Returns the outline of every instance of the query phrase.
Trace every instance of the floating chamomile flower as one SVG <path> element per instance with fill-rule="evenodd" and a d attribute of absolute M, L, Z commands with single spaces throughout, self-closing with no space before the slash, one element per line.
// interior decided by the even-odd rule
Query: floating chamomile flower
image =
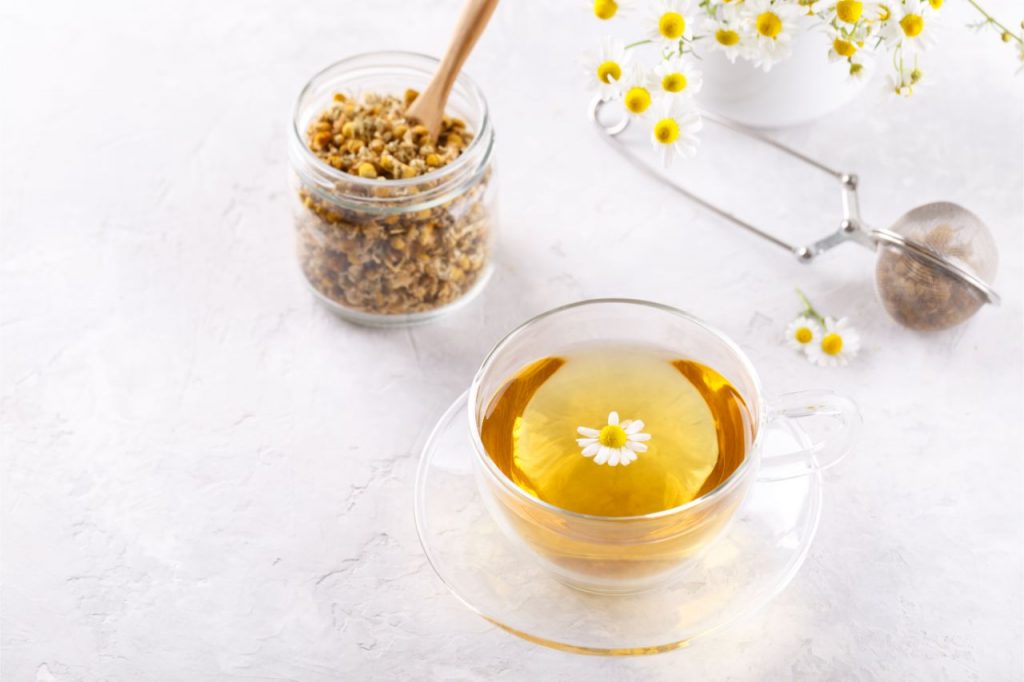
<path fill-rule="evenodd" d="M 689 23 L 689 4 L 684 0 L 654 0 L 648 21 L 650 25 L 648 36 L 655 43 L 666 47 L 676 48 L 680 40 L 690 38 L 692 33 Z"/>
<path fill-rule="evenodd" d="M 769 0 L 752 0 L 743 4 L 743 13 L 746 32 L 752 41 L 748 46 L 747 56 L 756 66 L 768 71 L 776 63 L 788 57 L 791 52 L 791 42 L 796 29 L 796 22 L 800 12 L 799 7 L 793 4 L 773 3 Z"/>
<path fill-rule="evenodd" d="M 652 90 L 666 96 L 689 96 L 698 93 L 702 86 L 702 75 L 689 60 L 677 55 L 660 62 L 649 75 L 649 83 Z"/>
<path fill-rule="evenodd" d="M 705 27 L 705 34 L 711 37 L 710 47 L 722 53 L 729 61 L 734 63 L 737 58 L 743 54 L 748 41 L 743 38 L 741 31 L 740 21 L 733 5 L 717 7 L 715 17 L 708 17 Z"/>
<path fill-rule="evenodd" d="M 664 165 L 668 168 L 674 155 L 678 154 L 684 157 L 692 157 L 695 153 L 699 141 L 696 133 L 702 128 L 702 119 L 694 107 L 681 98 L 665 98 L 656 108 L 655 113 L 651 118 L 651 138 L 655 151 L 661 158 Z"/>
<path fill-rule="evenodd" d="M 898 9 L 885 24 L 881 34 L 884 41 L 894 47 L 900 47 L 913 51 L 923 51 L 933 43 L 933 24 L 935 20 L 935 14 L 928 9 L 928 5 L 917 0 L 904 0 L 903 4 L 895 5 Z"/>
<path fill-rule="evenodd" d="M 832 318 L 826 318 L 823 332 L 820 340 L 806 347 L 807 359 L 820 366 L 844 366 L 858 353 L 860 346 L 860 339 L 858 334 L 846 318 L 836 320 Z"/>
<path fill-rule="evenodd" d="M 612 411 L 608 416 L 607 424 L 599 429 L 578 426 L 577 431 L 582 437 L 576 439 L 584 457 L 593 457 L 593 461 L 599 465 L 607 464 L 614 467 L 620 465 L 627 466 L 638 458 L 638 453 L 646 452 L 648 448 L 643 442 L 650 440 L 651 435 L 643 432 L 644 422 L 640 420 L 626 420 L 620 423 L 618 412 Z"/>
<path fill-rule="evenodd" d="M 649 74 L 645 73 L 641 67 L 635 65 L 622 80 L 623 105 L 630 114 L 641 115 L 648 111 L 652 104 L 653 97 Z"/>
<path fill-rule="evenodd" d="M 603 100 L 608 100 L 614 98 L 620 90 L 620 82 L 629 65 L 629 56 L 622 42 L 611 38 L 605 38 L 598 51 L 587 56 L 584 63 L 587 77 L 588 87 L 598 93 Z"/>
<path fill-rule="evenodd" d="M 786 341 L 789 346 L 797 350 L 803 350 L 816 343 L 822 338 L 822 327 L 818 321 L 809 315 L 801 315 L 790 323 L 786 330 Z"/>

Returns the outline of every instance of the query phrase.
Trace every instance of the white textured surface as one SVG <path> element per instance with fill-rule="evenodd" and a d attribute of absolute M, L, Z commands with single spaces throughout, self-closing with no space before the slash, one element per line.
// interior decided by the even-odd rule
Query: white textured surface
<path fill-rule="evenodd" d="M 2 680 L 16 681 L 442 679 L 1004 680 L 1021 677 L 1022 140 L 1020 87 L 1011 53 L 994 39 L 952 30 L 930 65 L 940 82 L 911 102 L 884 100 L 876 87 L 839 115 L 780 136 L 862 174 L 866 218 L 885 224 L 916 203 L 947 197 L 976 210 L 993 228 L 1003 257 L 998 283 L 1007 301 L 959 331 L 930 337 L 907 332 L 885 318 L 871 296 L 871 255 L 846 246 L 809 269 L 735 231 L 615 162 L 583 122 L 576 55 L 593 41 L 581 6 L 520 0 L 505 3 L 469 67 L 489 96 L 498 129 L 503 234 L 499 273 L 479 301 L 434 325 L 403 331 L 370 331 L 341 323 L 312 300 L 293 261 L 283 134 L 295 92 L 312 72 L 346 54 L 383 47 L 438 52 L 446 38 L 456 3 L 312 2 L 7 3 L 0 12 L 3 123 L 0 288 L 2 295 Z M 552 305 L 598 295 L 644 296 L 683 307 L 727 330 L 749 351 L 771 392 L 826 386 L 857 398 L 867 421 L 863 441 L 848 461 L 828 475 L 823 525 L 808 562 L 789 589 L 757 617 L 686 650 L 640 660 L 602 660 L 542 649 L 503 633 L 464 610 L 437 581 L 421 556 L 412 521 L 411 492 L 418 443 L 448 402 L 465 387 L 485 350 L 513 325 Z M 798 284 L 827 311 L 852 316 L 864 334 L 864 356 L 850 370 L 818 370 L 779 344 L 778 335 L 794 310 Z M 782 218 L 799 206 L 764 191 L 740 208 Z M 1015 22 L 1012 0 L 991 5 Z M 781 168 L 772 175 L 817 192 Z"/>

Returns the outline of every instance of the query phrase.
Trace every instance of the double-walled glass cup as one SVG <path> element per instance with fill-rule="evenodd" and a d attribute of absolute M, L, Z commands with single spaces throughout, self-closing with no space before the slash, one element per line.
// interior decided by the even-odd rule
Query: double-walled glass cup
<path fill-rule="evenodd" d="M 754 366 L 735 343 L 720 332 L 684 312 L 655 303 L 620 299 L 602 299 L 576 303 L 544 313 L 519 327 L 499 342 L 483 362 L 470 387 L 468 408 L 476 474 L 482 496 L 495 520 L 513 540 L 524 545 L 558 580 L 582 590 L 604 593 L 629 593 L 654 587 L 678 575 L 721 534 L 756 480 L 777 480 L 806 475 L 834 464 L 846 454 L 862 421 L 852 401 L 827 391 L 809 391 L 787 394 L 767 402 Z M 722 374 L 741 395 L 750 413 L 751 439 L 740 466 L 715 488 L 681 506 L 641 516 L 594 516 L 561 509 L 531 495 L 511 481 L 489 457 L 479 433 L 493 395 L 522 367 L 541 358 L 569 354 L 575 346 L 595 343 L 649 345 L 704 364 Z M 802 418 L 824 418 L 837 422 L 827 442 L 810 443 L 807 449 L 764 457 L 762 437 L 769 423 Z"/>

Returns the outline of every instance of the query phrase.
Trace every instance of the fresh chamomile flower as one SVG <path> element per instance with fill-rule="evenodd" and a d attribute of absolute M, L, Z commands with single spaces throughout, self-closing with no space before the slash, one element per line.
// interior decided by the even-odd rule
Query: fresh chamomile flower
<path fill-rule="evenodd" d="M 622 101 L 628 113 L 635 115 L 642 115 L 650 109 L 653 101 L 653 89 L 650 82 L 650 75 L 643 70 L 639 65 L 633 65 L 621 81 Z"/>
<path fill-rule="evenodd" d="M 592 7 L 594 16 L 602 20 L 608 20 L 618 16 L 622 16 L 629 13 L 631 9 L 631 3 L 626 0 L 594 0 Z"/>
<path fill-rule="evenodd" d="M 585 58 L 584 62 L 589 89 L 597 91 L 602 100 L 609 100 L 618 95 L 620 90 L 620 82 L 629 65 L 629 56 L 622 42 L 612 38 L 604 38 L 598 51 L 590 54 Z"/>
<path fill-rule="evenodd" d="M 801 315 L 790 323 L 786 330 L 786 341 L 789 346 L 797 350 L 804 350 L 811 345 L 818 343 L 822 336 L 822 326 L 817 320 L 810 316 L 806 315 Z"/>
<path fill-rule="evenodd" d="M 774 64 L 787 58 L 791 51 L 791 44 L 800 10 L 797 5 L 769 0 L 752 0 L 743 3 L 743 13 L 745 32 L 750 39 L 747 49 L 747 57 L 752 60 L 755 66 L 768 72 Z"/>
<path fill-rule="evenodd" d="M 893 47 L 902 47 L 910 51 L 923 51 L 933 43 L 933 25 L 936 15 L 928 7 L 928 3 L 923 3 L 918 0 L 904 0 L 904 2 L 895 6 L 895 12 L 891 12 L 890 20 L 886 21 L 881 33 L 884 42 Z"/>
<path fill-rule="evenodd" d="M 864 3 L 860 0 L 838 0 L 835 4 L 834 9 L 837 19 L 841 22 L 851 25 L 856 25 L 864 15 Z"/>
<path fill-rule="evenodd" d="M 648 20 L 650 26 L 648 37 L 655 43 L 664 47 L 676 48 L 680 40 L 689 39 L 692 33 L 690 23 L 689 3 L 684 0 L 654 0 Z"/>
<path fill-rule="evenodd" d="M 656 154 L 660 156 L 665 167 L 669 166 L 675 153 L 685 157 L 691 157 L 695 154 L 698 143 L 697 133 L 702 127 L 702 120 L 696 109 L 683 98 L 674 97 L 663 99 L 650 118 L 651 138 Z"/>
<path fill-rule="evenodd" d="M 825 319 L 825 323 L 820 340 L 805 347 L 805 351 L 809 360 L 820 366 L 844 366 L 858 353 L 860 346 L 860 339 L 858 334 L 845 317 L 837 320 L 831 317 Z"/>
<path fill-rule="evenodd" d="M 850 61 L 856 56 L 860 48 L 859 41 L 854 36 L 845 34 L 841 32 L 833 32 L 831 36 L 832 40 L 828 56 L 830 61 L 836 61 L 843 60 Z"/>
<path fill-rule="evenodd" d="M 724 5 L 716 7 L 715 16 L 708 16 L 704 26 L 704 33 L 711 38 L 710 43 L 711 48 L 721 52 L 729 61 L 734 63 L 738 57 L 742 55 L 749 40 L 744 38 L 741 32 L 740 20 L 734 5 Z"/>
<path fill-rule="evenodd" d="M 646 452 L 648 448 L 643 442 L 651 440 L 650 434 L 641 432 L 645 423 L 641 420 L 627 420 L 620 422 L 618 413 L 614 411 L 608 414 L 607 424 L 599 429 L 580 426 L 577 431 L 581 437 L 576 439 L 578 444 L 582 449 L 581 454 L 585 457 L 592 457 L 595 464 L 602 465 L 607 464 L 614 467 L 620 465 L 627 466 L 638 458 L 638 453 Z"/>
<path fill-rule="evenodd" d="M 862 56 L 859 52 L 848 60 L 849 64 L 848 74 L 848 78 L 855 81 L 864 80 L 868 74 L 868 69 Z"/>
<path fill-rule="evenodd" d="M 665 96 L 688 96 L 698 93 L 702 86 L 702 73 L 695 68 L 691 61 L 680 56 L 676 55 L 659 63 L 648 76 L 649 87 L 655 92 Z"/>

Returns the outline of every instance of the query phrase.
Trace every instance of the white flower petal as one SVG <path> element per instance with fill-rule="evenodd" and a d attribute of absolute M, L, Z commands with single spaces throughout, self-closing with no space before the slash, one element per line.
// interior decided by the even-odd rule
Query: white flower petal
<path fill-rule="evenodd" d="M 639 432 L 644 428 L 645 424 L 642 420 L 633 420 L 629 422 L 624 422 L 622 426 L 628 435 L 631 435 Z"/>
<path fill-rule="evenodd" d="M 610 453 L 608 461 L 608 465 L 613 467 L 618 465 L 620 460 L 620 449 L 610 449 Z"/>
<path fill-rule="evenodd" d="M 597 454 L 594 459 L 595 463 L 602 465 L 606 463 L 610 457 L 611 451 L 608 447 L 601 446 Z"/>
<path fill-rule="evenodd" d="M 647 441 L 651 439 L 651 435 L 647 433 L 639 433 L 635 434 L 631 434 L 628 438 L 628 440 L 634 442 L 638 442 Z"/>
<path fill-rule="evenodd" d="M 595 438 L 577 438 L 576 440 L 577 444 L 581 446 L 585 446 L 599 441 Z"/>
<path fill-rule="evenodd" d="M 634 452 L 645 452 L 649 449 L 645 444 L 631 441 L 628 441 L 624 447 Z"/>
<path fill-rule="evenodd" d="M 617 412 L 613 411 L 609 413 L 608 420 L 608 425 L 619 425 L 619 416 Z"/>
<path fill-rule="evenodd" d="M 590 444 L 582 450 L 583 456 L 588 457 L 592 457 L 599 451 L 602 446 L 598 443 L 594 443 Z"/>
<path fill-rule="evenodd" d="M 599 436 L 599 430 L 585 427 L 577 427 L 577 432 L 581 435 L 591 438 L 595 438 Z"/>

